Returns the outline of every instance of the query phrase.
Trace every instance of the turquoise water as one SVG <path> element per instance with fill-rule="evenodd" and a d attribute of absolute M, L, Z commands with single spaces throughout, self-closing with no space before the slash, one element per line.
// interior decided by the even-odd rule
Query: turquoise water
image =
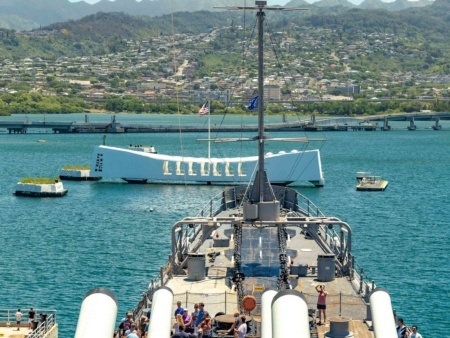
<path fill-rule="evenodd" d="M 159 267 L 165 264 L 169 253 L 170 229 L 174 221 L 197 210 L 211 197 L 220 191 L 220 187 L 194 186 L 135 185 L 94 182 L 63 182 L 70 194 L 61 199 L 40 199 L 20 198 L 12 195 L 16 181 L 27 176 L 57 176 L 61 166 L 69 164 L 88 164 L 92 147 L 102 142 L 101 134 L 62 135 L 47 133 L 15 135 L 0 132 L 0 210 L 2 235 L 0 272 L 1 308 L 53 308 L 58 310 L 61 337 L 73 337 L 82 297 L 93 287 L 108 287 L 116 293 L 120 304 L 119 315 L 134 307 L 151 279 L 157 275 Z M 420 122 L 418 131 L 395 130 L 388 132 L 332 132 L 308 136 L 328 138 L 324 144 L 320 143 L 326 186 L 320 189 L 305 187 L 298 188 L 327 214 L 336 216 L 348 222 L 353 228 L 353 250 L 358 262 L 375 282 L 390 292 L 394 307 L 409 325 L 416 323 L 424 336 L 433 337 L 448 330 L 449 294 L 447 286 L 450 275 L 448 260 L 450 230 L 448 226 L 449 213 L 450 122 L 441 122 L 445 130 L 437 132 L 429 129 L 430 122 Z M 131 143 L 154 145 L 161 153 L 206 155 L 206 145 L 195 140 L 206 136 L 191 134 L 181 136 L 176 134 L 141 134 L 107 135 L 106 144 L 126 146 Z M 384 193 L 355 192 L 356 171 L 369 171 L 389 179 L 389 186 Z M 158 123 L 165 124 L 196 123 L 198 116 L 120 115 L 119 121 L 134 123 Z M 227 144 L 213 147 L 213 153 L 221 155 L 249 155 L 249 145 Z M 83 121 L 83 115 L 47 116 L 48 121 Z M 267 151 L 292 150 L 293 144 L 267 144 Z M 111 115 L 95 115 L 90 121 L 110 121 Z M 45 116 L 31 116 L 29 120 L 42 121 Z M 19 120 L 25 116 L 14 116 L 0 119 Z M 229 119 L 234 123 L 241 123 L 240 116 Z M 245 124 L 254 121 L 254 117 L 246 117 Z M 292 133 L 271 135 L 299 136 Z M 404 129 L 406 124 L 398 123 L 397 127 Z M 219 117 L 212 123 L 221 123 Z"/>

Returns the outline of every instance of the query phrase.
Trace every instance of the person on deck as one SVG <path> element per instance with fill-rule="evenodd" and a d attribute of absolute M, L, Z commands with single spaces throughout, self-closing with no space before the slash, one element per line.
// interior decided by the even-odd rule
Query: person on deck
<path fill-rule="evenodd" d="M 180 326 L 184 326 L 183 319 L 181 314 L 177 314 L 176 317 L 176 321 L 173 325 L 173 333 L 179 333 L 179 330 Z"/>
<path fill-rule="evenodd" d="M 179 332 L 174 334 L 174 335 L 171 336 L 171 338 L 189 338 L 189 334 L 185 332 L 185 328 L 182 324 L 180 327 L 179 325 Z"/>
<path fill-rule="evenodd" d="M 129 337 L 132 333 L 137 335 L 138 334 L 137 325 L 135 323 L 131 323 L 130 328 L 125 331 L 124 334 L 125 337 Z"/>
<path fill-rule="evenodd" d="M 124 336 L 127 331 L 130 330 L 132 324 L 134 324 L 133 315 L 131 312 L 127 312 L 125 317 L 121 319 L 119 326 L 120 334 Z"/>
<path fill-rule="evenodd" d="M 241 321 L 242 321 L 240 325 L 237 329 L 234 329 L 234 331 L 238 338 L 245 338 L 247 331 L 246 317 L 244 315 L 241 317 Z"/>
<path fill-rule="evenodd" d="M 212 326 L 211 318 L 207 312 L 205 312 L 204 317 L 205 317 L 203 321 L 200 323 L 198 327 L 200 333 L 201 332 L 202 334 L 202 338 L 211 338 L 211 334 Z"/>
<path fill-rule="evenodd" d="M 189 310 L 185 308 L 182 317 L 184 324 L 183 326 L 186 328 L 190 327 L 192 322 L 192 318 L 190 314 L 189 315 Z"/>
<path fill-rule="evenodd" d="M 185 331 L 190 333 L 194 333 L 196 325 L 196 322 L 198 317 L 199 309 L 199 305 L 197 304 L 194 305 L 194 310 L 191 314 L 191 323 L 190 327 L 186 327 Z"/>
<path fill-rule="evenodd" d="M 235 329 L 238 329 L 242 323 L 242 319 L 241 319 L 239 311 L 235 311 L 234 314 L 234 321 L 231 327 L 228 331 L 228 334 L 233 334 L 235 331 Z"/>
<path fill-rule="evenodd" d="M 398 318 L 397 323 L 398 324 L 396 329 L 397 331 L 398 338 L 403 338 L 407 337 L 407 329 L 405 325 L 404 326 L 404 322 L 403 318 Z"/>
<path fill-rule="evenodd" d="M 204 303 L 200 302 L 202 303 L 199 303 L 199 309 L 197 317 L 195 324 L 195 326 L 199 327 L 198 326 L 204 319 L 205 310 L 204 309 Z"/>
<path fill-rule="evenodd" d="M 178 314 L 183 315 L 184 311 L 184 310 L 181 306 L 181 301 L 177 301 L 177 307 L 174 312 L 174 317 L 176 318 Z"/>
<path fill-rule="evenodd" d="M 20 309 L 19 308 L 15 314 L 15 317 L 17 325 L 17 331 L 20 331 L 20 327 L 23 314 L 22 313 Z"/>
<path fill-rule="evenodd" d="M 30 310 L 28 314 L 28 317 L 29 329 L 32 329 L 32 322 L 34 321 L 36 314 L 36 313 L 33 308 L 30 308 Z"/>
<path fill-rule="evenodd" d="M 411 328 L 411 332 L 408 332 L 408 338 L 422 338 L 422 335 L 416 330 L 418 330 L 417 325 L 413 325 Z"/>

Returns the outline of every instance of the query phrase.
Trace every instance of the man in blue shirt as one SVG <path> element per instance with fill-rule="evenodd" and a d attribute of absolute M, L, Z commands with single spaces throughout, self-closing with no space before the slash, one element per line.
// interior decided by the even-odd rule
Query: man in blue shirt
<path fill-rule="evenodd" d="M 181 306 L 181 301 L 177 301 L 177 308 L 174 313 L 174 317 L 178 316 L 176 315 L 178 314 L 183 315 L 184 311 L 184 310 Z"/>
<path fill-rule="evenodd" d="M 197 319 L 195 323 L 195 326 L 198 326 L 204 319 L 204 314 L 205 312 L 204 307 L 204 303 L 200 302 L 202 303 L 199 303 L 199 308 L 198 315 Z"/>

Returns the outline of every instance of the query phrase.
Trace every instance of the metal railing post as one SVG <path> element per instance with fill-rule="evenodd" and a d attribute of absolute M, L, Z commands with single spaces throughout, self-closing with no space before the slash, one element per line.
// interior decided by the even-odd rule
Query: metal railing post
<path fill-rule="evenodd" d="M 361 268 L 360 271 L 360 285 L 359 292 L 357 293 L 361 294 L 362 293 L 363 285 L 363 268 Z"/>
<path fill-rule="evenodd" d="M 354 272 L 355 260 L 353 254 L 350 253 L 351 257 L 350 258 L 351 271 L 350 276 L 351 274 L 351 280 L 354 280 Z"/>

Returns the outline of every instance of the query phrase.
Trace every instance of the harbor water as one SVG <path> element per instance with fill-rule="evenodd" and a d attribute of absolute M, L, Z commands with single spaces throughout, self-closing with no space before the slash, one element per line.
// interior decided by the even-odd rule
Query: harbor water
<path fill-rule="evenodd" d="M 170 248 L 170 230 L 173 223 L 182 217 L 195 214 L 210 198 L 219 193 L 223 187 L 155 184 L 135 185 L 119 182 L 63 182 L 69 194 L 61 198 L 26 198 L 13 196 L 15 184 L 23 177 L 57 177 L 59 169 L 64 165 L 89 164 L 93 147 L 103 142 L 102 134 L 53 134 L 48 131 L 23 134 L 9 134 L 3 130 L 0 134 L 0 208 L 2 237 L 0 271 L 1 308 L 51 308 L 57 310 L 61 338 L 73 337 L 82 299 L 86 292 L 95 287 L 109 287 L 119 298 L 119 317 L 135 306 L 151 279 L 157 277 L 160 266 L 166 264 Z M 450 230 L 448 226 L 450 215 L 448 204 L 450 187 L 450 123 L 443 120 L 441 132 L 430 129 L 433 122 L 417 122 L 417 131 L 406 131 L 407 123 L 392 124 L 394 128 L 388 132 L 333 132 L 307 134 L 314 138 L 326 138 L 326 142 L 314 142 L 308 148 L 320 147 L 326 184 L 324 188 L 298 187 L 299 191 L 308 197 L 327 215 L 336 216 L 349 223 L 353 230 L 353 251 L 365 274 L 389 292 L 395 309 L 408 325 L 416 324 L 424 337 L 437 337 L 448 331 L 450 304 L 447 286 L 450 275 L 448 260 Z M 196 140 L 207 135 L 173 133 L 169 134 L 108 134 L 105 139 L 106 145 L 125 146 L 132 144 L 153 145 L 161 153 L 189 156 L 207 156 L 207 145 Z M 195 116 L 127 115 L 117 115 L 117 121 L 127 123 L 184 124 L 205 123 L 207 118 Z M 390 181 L 385 192 L 356 192 L 356 171 L 369 171 Z M 215 157 L 256 155 L 256 144 L 231 143 L 212 146 L 211 152 Z M 84 121 L 84 115 L 29 116 L 29 120 Z M 305 149 L 305 144 L 267 143 L 266 151 Z M 232 117 L 230 121 L 236 124 L 256 123 L 256 117 Z M 111 120 L 111 114 L 90 115 L 91 122 Z M 291 133 L 275 133 L 274 137 L 297 137 L 302 135 Z M 20 120 L 27 117 L 0 117 L 0 120 Z M 222 124 L 222 117 L 214 116 L 212 123 Z M 280 122 L 280 117 L 270 117 L 268 122 Z"/>

